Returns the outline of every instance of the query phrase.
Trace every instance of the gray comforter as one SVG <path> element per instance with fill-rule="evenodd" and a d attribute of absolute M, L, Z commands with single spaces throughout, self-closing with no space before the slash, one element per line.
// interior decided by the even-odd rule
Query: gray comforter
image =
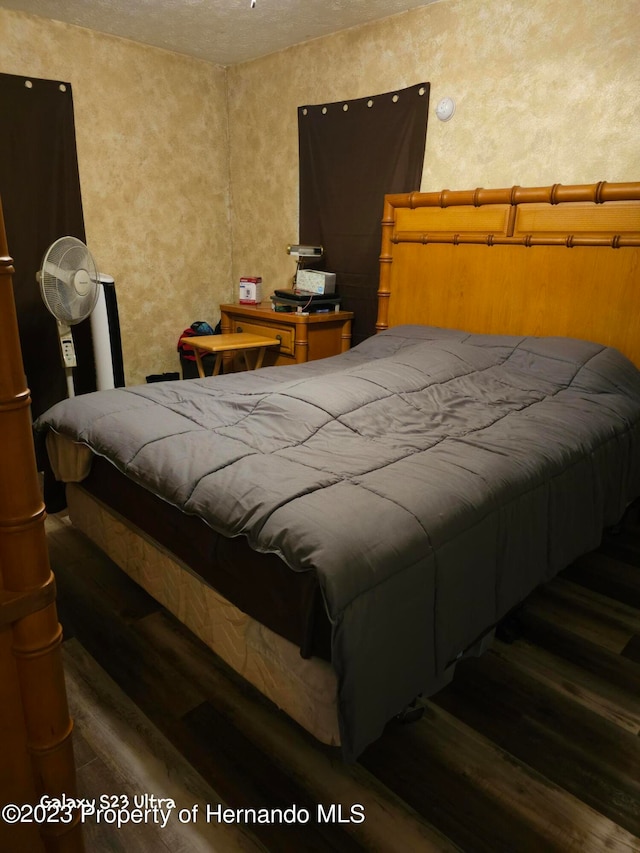
<path fill-rule="evenodd" d="M 531 590 L 599 542 L 602 528 L 619 520 L 628 502 L 640 493 L 640 372 L 617 351 L 578 340 L 480 336 L 434 328 L 403 326 L 376 335 L 344 355 L 307 364 L 185 382 L 161 383 L 85 395 L 56 405 L 38 423 L 86 443 L 143 486 L 227 536 L 245 536 L 256 551 L 277 553 L 293 571 L 314 571 L 318 574 L 332 626 L 332 659 L 339 681 L 339 710 L 344 756 L 353 760 L 416 695 L 432 692 L 448 679 L 453 662 Z"/>

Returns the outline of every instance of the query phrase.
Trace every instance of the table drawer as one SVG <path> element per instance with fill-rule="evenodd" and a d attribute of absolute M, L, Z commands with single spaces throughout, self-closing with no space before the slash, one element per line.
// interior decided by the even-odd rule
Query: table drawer
<path fill-rule="evenodd" d="M 248 322 L 241 318 L 232 318 L 232 332 L 244 332 L 273 338 L 280 341 L 280 348 L 278 352 L 289 355 L 294 355 L 295 337 L 295 330 L 291 328 L 281 327 L 270 324 L 264 324 L 253 321 Z"/>

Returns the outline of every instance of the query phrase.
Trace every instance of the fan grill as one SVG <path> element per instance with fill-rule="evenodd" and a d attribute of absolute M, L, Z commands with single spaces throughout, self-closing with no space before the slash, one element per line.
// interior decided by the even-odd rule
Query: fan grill
<path fill-rule="evenodd" d="M 42 297 L 47 308 L 58 321 L 71 325 L 81 322 L 91 313 L 96 304 L 99 294 L 99 274 L 92 256 L 85 244 L 75 237 L 62 237 L 49 248 L 43 260 L 40 281 Z"/>

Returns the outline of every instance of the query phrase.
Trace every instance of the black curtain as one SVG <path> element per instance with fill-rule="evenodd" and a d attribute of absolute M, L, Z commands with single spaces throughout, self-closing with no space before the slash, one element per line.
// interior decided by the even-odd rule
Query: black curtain
<path fill-rule="evenodd" d="M 4 74 L 0 74 L 0 109 L 2 116 L 2 129 L 0 133 L 0 193 L 3 205 L 9 250 L 14 260 L 14 287 L 20 337 L 26 376 L 32 399 L 32 413 L 34 418 L 67 395 L 66 379 L 60 353 L 56 321 L 44 305 L 36 278 L 45 250 L 59 237 L 70 235 L 85 241 L 85 236 L 76 148 L 71 84 Z M 96 389 L 95 370 L 90 325 L 87 320 L 72 327 L 78 365 L 73 371 L 76 394 Z"/>
<path fill-rule="evenodd" d="M 421 83 L 409 88 L 371 97 L 322 105 L 304 106 L 298 109 L 300 177 L 300 243 L 324 246 L 323 268 L 336 273 L 336 289 L 341 298 L 341 307 L 355 312 L 352 343 L 357 343 L 374 333 L 377 313 L 377 296 L 384 194 L 408 192 L 419 189 L 423 166 L 429 103 L 429 83 Z"/>

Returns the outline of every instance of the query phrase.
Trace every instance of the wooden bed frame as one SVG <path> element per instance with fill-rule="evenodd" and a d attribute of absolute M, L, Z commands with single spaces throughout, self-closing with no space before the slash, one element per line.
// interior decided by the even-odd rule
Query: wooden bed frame
<path fill-rule="evenodd" d="M 3 767 L 0 784 L 1 803 L 34 804 L 45 794 L 51 797 L 73 796 L 75 789 L 75 767 L 61 653 L 62 631 L 58 621 L 55 600 L 55 580 L 50 569 L 45 531 L 45 509 L 40 490 L 31 428 L 30 395 L 24 374 L 12 284 L 13 264 L 8 252 L 2 207 L 0 203 L 0 683 L 3 689 L 0 704 L 0 745 Z M 72 823 L 0 822 L 0 849 L 24 853 L 44 852 L 79 853 L 84 850 L 82 828 L 77 814 Z"/>
<path fill-rule="evenodd" d="M 573 336 L 616 346 L 640 366 L 640 183 L 614 184 L 603 183 L 584 186 L 429 193 L 386 196 L 384 214 L 377 330 L 407 322 L 494 333 Z M 74 484 L 67 489 L 72 520 L 135 579 L 235 669 L 323 743 L 340 743 L 335 701 L 337 685 L 331 666 L 320 659 L 301 660 L 296 646 L 243 615 L 164 552 L 154 561 L 155 544 Z M 223 637 L 218 624 L 227 612 L 231 623 L 242 626 L 241 633 Z"/>
<path fill-rule="evenodd" d="M 377 330 L 407 322 L 461 329 L 472 332 L 576 337 L 614 346 L 640 366 L 640 183 L 600 183 L 587 185 L 459 191 L 394 195 L 385 198 Z"/>
<path fill-rule="evenodd" d="M 640 183 L 601 183 L 585 185 L 437 192 L 386 196 L 384 210 L 377 330 L 405 323 L 418 323 L 484 333 L 571 336 L 615 346 L 640 367 Z M 243 674 L 321 740 L 336 744 L 337 736 L 331 667 L 312 659 L 304 673 L 279 678 L 278 662 L 270 672 L 266 687 L 260 671 L 268 662 L 258 654 Z M 161 600 L 162 587 L 168 587 L 164 602 L 185 622 L 188 604 L 169 588 L 161 573 L 127 565 L 127 557 L 111 556 Z M 203 607 L 193 575 L 176 563 L 177 581 L 182 591 L 191 586 L 200 612 Z M 107 531 L 105 542 L 97 533 L 103 522 L 91 517 L 85 530 L 104 547 L 121 539 Z M 326 713 L 323 722 L 305 716 L 320 694 L 327 696 Z M 211 627 L 201 613 L 200 624 L 191 627 L 216 650 Z M 281 660 L 297 656 L 297 649 L 290 643 Z M 301 700 L 302 681 L 315 683 Z M 0 315 L 0 341 L 4 333 L 5 317 Z M 168 573 L 168 554 L 159 555 Z M 139 536 L 153 554 L 154 544 Z M 256 650 L 250 651 L 239 656 L 247 661 Z M 75 486 L 75 500 L 83 490 Z M 114 519 L 126 529 L 126 521 Z M 100 511 L 92 505 L 89 514 Z"/>

